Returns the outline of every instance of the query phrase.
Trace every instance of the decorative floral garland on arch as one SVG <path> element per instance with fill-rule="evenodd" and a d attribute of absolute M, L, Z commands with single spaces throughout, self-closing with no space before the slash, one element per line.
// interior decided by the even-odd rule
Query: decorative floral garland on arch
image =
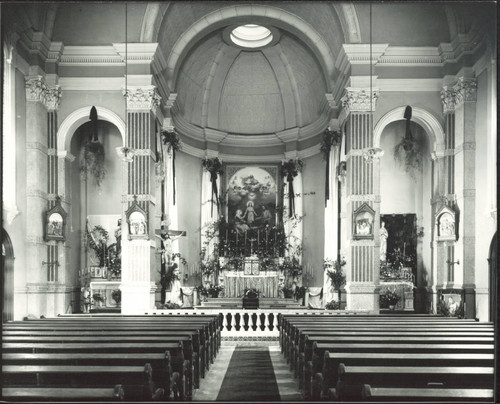
<path fill-rule="evenodd" d="M 329 185 L 329 181 L 330 161 L 329 163 L 331 148 L 341 144 L 342 136 L 341 132 L 333 130 L 329 126 L 325 131 L 322 138 L 320 149 L 326 162 L 325 188 L 325 208 L 330 195 Z"/>
<path fill-rule="evenodd" d="M 163 144 L 167 146 L 167 152 L 172 152 L 172 159 L 173 163 L 172 167 L 173 175 L 173 204 L 175 205 L 176 201 L 176 197 L 175 174 L 175 152 L 181 149 L 181 145 L 180 138 L 177 132 L 173 129 L 171 130 L 161 130 L 161 139 Z"/>
<path fill-rule="evenodd" d="M 293 180 L 303 168 L 303 163 L 300 159 L 293 160 L 291 159 L 287 162 L 282 162 L 281 169 L 281 174 L 288 182 L 289 188 L 288 186 L 289 209 L 289 218 L 293 217 L 295 213 L 295 209 L 294 198 L 295 196 L 293 186 Z"/>
<path fill-rule="evenodd" d="M 204 158 L 202 161 L 202 167 L 210 173 L 210 178 L 212 185 L 212 195 L 211 199 L 214 200 L 214 195 L 216 203 L 218 213 L 219 211 L 219 201 L 217 183 L 217 176 L 223 174 L 222 163 L 217 157 L 212 159 L 208 158 Z M 213 217 L 213 202 L 211 205 L 211 214 Z"/>

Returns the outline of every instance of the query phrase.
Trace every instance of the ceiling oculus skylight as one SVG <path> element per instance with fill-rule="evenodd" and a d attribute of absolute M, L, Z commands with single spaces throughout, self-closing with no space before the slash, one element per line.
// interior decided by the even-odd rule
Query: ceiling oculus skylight
<path fill-rule="evenodd" d="M 271 31 L 267 28 L 259 25 L 253 24 L 247 24 L 245 25 L 239 26 L 231 31 L 230 38 L 233 43 L 239 46 L 247 48 L 259 48 L 268 45 L 273 39 L 273 35 Z"/>

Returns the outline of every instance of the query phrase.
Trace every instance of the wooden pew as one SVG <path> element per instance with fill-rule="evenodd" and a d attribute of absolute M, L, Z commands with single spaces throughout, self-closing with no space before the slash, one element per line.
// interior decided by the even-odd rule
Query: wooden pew
<path fill-rule="evenodd" d="M 312 322 L 309 320 L 289 321 L 280 332 L 280 342 L 282 346 L 282 352 L 288 355 L 290 348 L 290 344 L 297 340 L 299 334 L 302 330 L 321 331 L 329 330 L 333 327 L 343 327 L 347 326 L 351 328 L 387 329 L 403 326 L 416 329 L 429 326 L 429 323 L 418 321 L 403 321 L 386 323 L 382 323 L 378 321 L 368 322 L 353 322 L 345 320 L 345 317 L 338 320 L 320 320 Z M 439 322 L 434 320 L 431 324 L 435 327 L 441 326 L 444 327 L 450 327 L 454 326 L 463 331 L 472 330 L 476 331 L 480 328 L 487 330 L 492 330 L 492 323 L 457 322 L 453 321 Z"/>
<path fill-rule="evenodd" d="M 308 321 L 288 323 L 288 331 L 284 330 L 281 340 L 283 352 L 288 355 L 290 351 L 290 345 L 294 343 L 293 341 L 298 341 L 298 335 L 305 330 L 314 331 L 327 331 L 333 328 L 348 327 L 354 329 L 368 329 L 372 330 L 377 329 L 393 329 L 403 327 L 415 330 L 428 327 L 430 324 L 415 322 L 383 323 L 378 322 L 358 324 L 345 321 L 318 321 L 312 323 Z M 455 327 L 457 331 L 466 331 L 470 330 L 475 331 L 482 329 L 486 331 L 491 331 L 494 326 L 490 323 L 446 323 L 442 324 L 434 321 L 431 325 L 436 328 L 442 327 L 446 328 Z"/>
<path fill-rule="evenodd" d="M 18 322 L 14 324 L 9 324 L 6 329 L 10 330 L 19 329 L 23 329 L 27 323 L 32 324 L 37 324 L 39 329 L 54 329 L 62 324 L 69 329 L 83 329 L 88 327 L 88 329 L 118 329 L 122 328 L 141 329 L 146 328 L 151 330 L 156 329 L 197 330 L 200 332 L 200 344 L 208 346 L 209 355 L 206 359 L 206 368 L 208 369 L 209 363 L 213 363 L 214 358 L 220 346 L 220 330 L 215 327 L 218 320 L 218 316 L 210 316 L 198 318 L 193 316 L 187 319 L 182 317 L 152 317 L 153 321 L 147 321 L 142 317 L 137 318 L 125 316 L 112 317 L 111 315 L 104 317 L 96 317 L 94 322 L 94 317 L 72 318 L 38 319 L 25 322 Z"/>
<path fill-rule="evenodd" d="M 144 366 L 72 366 L 44 365 L 40 366 L 34 365 L 2 365 L 3 386 L 2 392 L 3 398 L 7 395 L 15 396 L 17 391 L 24 390 L 28 391 L 32 388 L 65 388 L 69 386 L 79 388 L 79 394 L 85 394 L 85 390 L 92 397 L 91 389 L 100 388 L 111 392 L 109 386 L 116 386 L 116 381 L 121 381 L 120 385 L 125 387 L 117 389 L 113 387 L 114 392 L 110 399 L 141 400 L 163 399 L 163 389 L 156 389 L 152 377 L 152 366 L 147 362 Z M 32 396 L 35 391 L 31 391 Z"/>
<path fill-rule="evenodd" d="M 292 368 L 298 362 L 298 358 L 301 352 L 307 353 L 307 348 L 311 348 L 311 342 L 307 347 L 305 340 L 306 335 L 312 340 L 316 339 L 329 341 L 328 336 L 343 335 L 349 335 L 356 336 L 369 335 L 375 332 L 389 336 L 392 331 L 398 333 L 398 335 L 417 335 L 431 331 L 437 336 L 441 335 L 445 338 L 460 338 L 477 337 L 492 338 L 493 334 L 493 326 L 477 328 L 478 329 L 463 328 L 457 325 L 447 327 L 441 326 L 426 326 L 417 326 L 409 324 L 403 324 L 396 329 L 402 332 L 395 331 L 395 326 L 363 326 L 363 327 L 344 325 L 337 325 L 320 328 L 305 326 L 296 326 L 296 332 L 285 345 L 285 355 Z"/>
<path fill-rule="evenodd" d="M 7 323 L 4 330 L 4 335 L 8 336 L 17 335 L 41 335 L 42 332 L 58 335 L 69 335 L 77 333 L 93 335 L 97 334 L 106 335 L 128 335 L 134 333 L 140 335 L 147 334 L 152 335 L 156 331 L 158 335 L 173 336 L 192 335 L 192 348 L 201 363 L 193 362 L 197 374 L 204 378 L 205 370 L 209 368 L 209 363 L 213 361 L 214 351 L 210 349 L 211 343 L 204 342 L 207 340 L 206 334 L 201 334 L 197 326 L 192 326 L 157 324 L 152 326 L 131 323 L 123 324 L 97 324 L 93 323 L 83 324 L 76 322 L 60 322 L 55 324 L 49 321 L 35 324 L 30 322 L 26 323 Z"/>
<path fill-rule="evenodd" d="M 73 341 L 82 339 L 82 337 L 89 337 L 94 338 L 94 341 L 100 340 L 129 341 L 136 339 L 146 341 L 146 337 L 152 337 L 157 338 L 161 341 L 165 341 L 165 331 L 136 330 L 130 331 L 106 330 L 63 330 L 63 329 L 55 331 L 40 330 L 35 327 L 35 329 L 19 330 L 8 330 L 3 332 L 3 342 L 20 342 L 24 340 L 30 340 L 33 336 L 39 340 L 58 341 L 62 340 L 69 341 L 68 337 L 72 338 Z M 200 378 L 205 376 L 205 362 L 206 360 L 205 347 L 199 344 L 199 335 L 198 331 L 170 331 L 168 333 L 168 338 L 173 340 L 182 339 L 186 343 L 185 357 L 192 362 L 193 368 L 193 382 L 194 388 L 199 388 Z M 127 339 L 122 339 L 125 334 Z M 192 348 L 187 344 L 192 343 Z"/>
<path fill-rule="evenodd" d="M 305 362 L 302 374 L 304 390 L 306 397 L 311 396 L 318 398 L 318 390 L 326 394 L 329 388 L 334 386 L 336 380 L 328 376 L 335 364 L 328 363 L 327 352 L 340 353 L 354 352 L 366 354 L 371 353 L 397 353 L 401 355 L 408 353 L 459 353 L 463 352 L 472 353 L 493 353 L 493 342 L 472 339 L 468 341 L 457 341 L 448 343 L 446 339 L 430 337 L 421 338 L 417 337 L 400 337 L 396 340 L 391 337 L 372 336 L 371 338 L 356 337 L 352 340 L 340 337 L 336 342 L 328 342 L 322 343 L 314 340 L 312 361 Z"/>
<path fill-rule="evenodd" d="M 439 401 L 454 401 L 465 402 L 463 401 L 479 402 L 483 401 L 488 402 L 492 402 L 494 398 L 494 394 L 493 389 L 454 388 L 412 388 L 400 387 L 396 388 L 378 387 L 372 387 L 366 384 L 361 387 L 360 398 L 363 401 L 384 401 L 382 402 L 393 401 L 399 402 L 406 401 L 430 401 L 434 402 Z"/>
<path fill-rule="evenodd" d="M 437 332 L 432 329 L 426 330 L 411 331 L 402 329 L 404 330 L 391 332 L 387 331 L 365 331 L 361 332 L 348 330 L 344 331 L 339 330 L 335 331 L 320 333 L 312 333 L 302 334 L 303 338 L 296 349 L 294 349 L 295 357 L 292 357 L 292 364 L 295 358 L 295 371 L 296 377 L 299 377 L 299 387 L 302 388 L 305 378 L 304 367 L 306 363 L 310 362 L 314 363 L 312 376 L 323 368 L 323 362 L 324 352 L 328 349 L 326 344 L 333 343 L 340 343 L 352 340 L 347 337 L 361 337 L 366 336 L 389 337 L 412 337 L 419 341 L 421 337 L 426 337 L 443 338 L 447 341 L 456 341 L 463 342 L 464 338 L 473 338 L 475 333 L 469 332 Z M 494 337 L 494 331 L 488 332 L 477 332 L 479 338 L 474 338 L 474 342 L 492 342 Z"/>
<path fill-rule="evenodd" d="M 315 388 L 321 388 L 321 395 L 326 396 L 329 390 L 340 377 L 338 371 L 341 363 L 345 366 L 400 366 L 423 367 L 429 366 L 434 367 L 476 367 L 483 368 L 492 367 L 494 363 L 494 353 L 467 353 L 455 352 L 451 353 L 433 352 L 406 352 L 402 353 L 386 352 L 373 353 L 359 352 L 338 352 L 332 353 L 327 351 L 325 354 L 324 366 L 320 377 L 316 375 L 318 382 Z"/>
<path fill-rule="evenodd" d="M 161 386 L 169 395 L 171 390 L 182 399 L 184 398 L 189 399 L 192 395 L 192 370 L 190 362 L 184 359 L 184 350 L 182 342 L 162 342 L 158 343 L 150 342 L 107 342 L 95 343 L 89 340 L 85 342 L 35 342 L 31 341 L 17 342 L 4 342 L 2 346 L 4 354 L 9 353 L 76 353 L 99 354 L 104 355 L 108 353 L 118 353 L 122 354 L 131 353 L 137 353 L 141 354 L 150 353 L 158 353 L 162 354 L 164 358 L 168 359 L 166 365 L 158 370 L 165 374 L 165 378 L 161 382 Z M 168 355 L 164 354 L 168 351 Z"/>
<path fill-rule="evenodd" d="M 96 401 L 100 402 L 105 401 L 122 401 L 125 394 L 122 385 L 117 385 L 112 388 L 98 388 L 94 387 L 88 388 L 62 387 L 30 387 L 24 386 L 21 388 L 16 387 L 2 388 L 2 397 L 7 400 L 18 402 L 23 401 L 61 401 L 65 402 L 72 401 Z"/>
<path fill-rule="evenodd" d="M 364 358 L 366 363 L 384 364 L 390 361 L 386 358 L 399 356 L 399 363 L 405 362 L 412 366 L 417 366 L 419 363 L 415 354 L 429 355 L 431 361 L 443 354 L 456 355 L 454 359 L 447 359 L 456 364 L 467 365 L 475 364 L 485 367 L 491 366 L 493 362 L 491 358 L 494 352 L 493 344 L 457 344 L 435 343 L 415 342 L 409 343 L 383 342 L 377 343 L 327 344 L 316 344 L 325 349 L 322 369 L 317 364 L 309 362 L 305 368 L 304 392 L 315 400 L 327 394 L 329 389 L 335 386 L 339 375 L 335 371 L 335 366 L 339 365 L 341 356 L 344 355 L 343 362 L 351 363 L 348 353 L 357 354 Z M 478 360 L 474 361 L 467 360 L 471 356 L 476 356 Z M 405 355 L 409 355 L 406 361 Z M 310 387 L 310 392 L 306 390 Z"/>
<path fill-rule="evenodd" d="M 362 397 L 353 397 L 351 386 L 359 386 L 359 383 L 363 384 L 376 385 L 381 387 L 402 388 L 425 388 L 433 386 L 438 386 L 449 389 L 486 388 L 493 385 L 494 379 L 494 367 L 454 366 L 423 366 L 419 367 L 411 366 L 347 366 L 341 363 L 338 369 L 339 379 L 336 386 L 336 393 L 339 400 L 344 401 L 348 399 L 357 399 Z"/>

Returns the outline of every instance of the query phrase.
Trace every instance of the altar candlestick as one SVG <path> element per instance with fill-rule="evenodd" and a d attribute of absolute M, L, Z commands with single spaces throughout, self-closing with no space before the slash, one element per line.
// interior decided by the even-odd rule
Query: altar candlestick
<path fill-rule="evenodd" d="M 245 232 L 245 246 L 247 243 L 247 232 Z"/>
<path fill-rule="evenodd" d="M 238 243 L 238 231 L 236 231 L 236 243 Z"/>
<path fill-rule="evenodd" d="M 228 229 L 226 229 L 226 243 L 228 240 Z"/>
<path fill-rule="evenodd" d="M 260 230 L 257 230 L 257 243 L 259 246 L 260 242 Z"/>

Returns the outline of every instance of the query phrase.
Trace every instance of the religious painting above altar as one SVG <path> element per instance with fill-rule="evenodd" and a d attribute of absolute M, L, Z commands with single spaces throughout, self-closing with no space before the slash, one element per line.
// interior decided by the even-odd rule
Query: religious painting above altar
<path fill-rule="evenodd" d="M 227 165 L 227 181 L 226 185 L 227 195 L 227 220 L 233 227 L 236 232 L 240 235 L 250 229 L 263 228 L 276 225 L 276 213 L 278 193 L 277 191 L 278 177 L 278 166 L 247 166 Z"/>
<path fill-rule="evenodd" d="M 280 204 L 279 169 L 278 165 L 226 165 L 225 170 L 226 207 L 224 224 L 220 227 L 222 256 L 252 256 L 256 254 L 260 256 L 277 257 L 282 253 L 283 243 L 278 242 L 282 237 L 282 230 L 280 226 L 279 202 Z"/>

